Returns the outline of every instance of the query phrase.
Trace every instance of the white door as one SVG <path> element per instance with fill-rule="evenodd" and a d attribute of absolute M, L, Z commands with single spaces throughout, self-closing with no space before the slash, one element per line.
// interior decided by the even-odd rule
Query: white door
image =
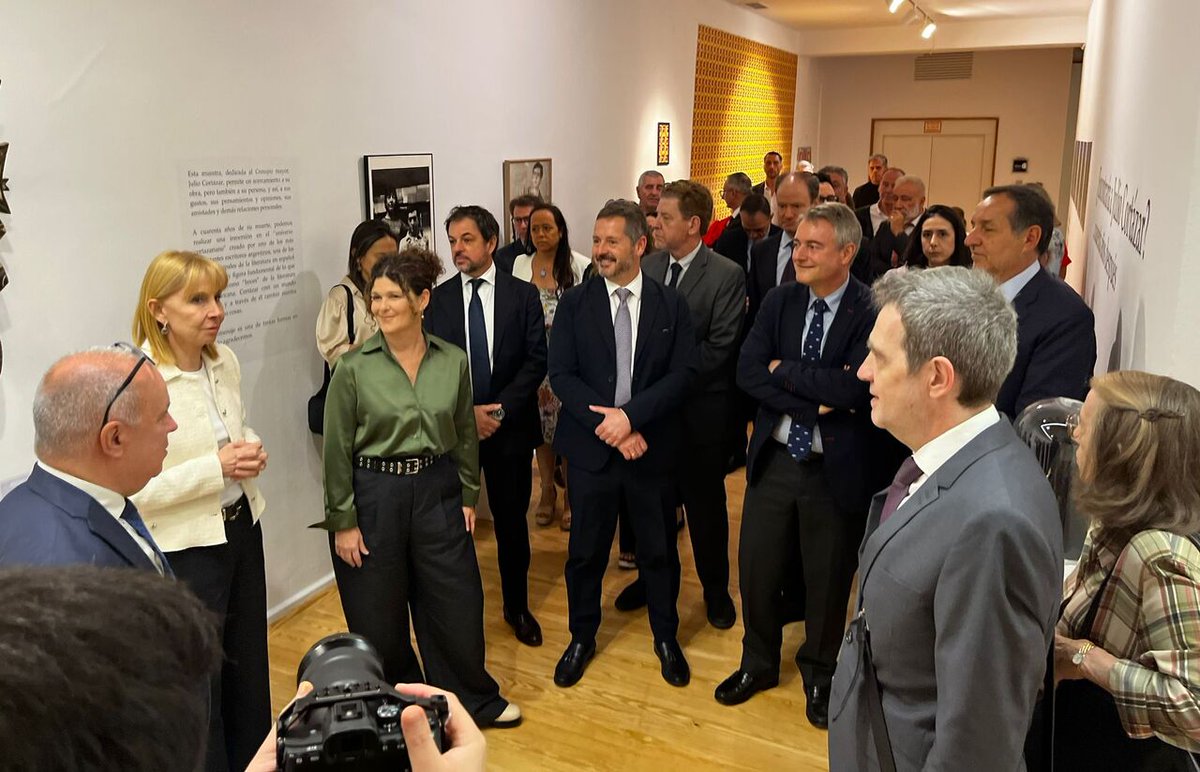
<path fill-rule="evenodd" d="M 876 119 L 872 121 L 872 152 L 886 154 L 889 163 L 923 179 L 927 189 L 927 205 L 942 204 L 961 207 L 969 218 L 980 199 L 982 191 L 993 184 L 998 118 L 962 119 L 933 119 Z"/>

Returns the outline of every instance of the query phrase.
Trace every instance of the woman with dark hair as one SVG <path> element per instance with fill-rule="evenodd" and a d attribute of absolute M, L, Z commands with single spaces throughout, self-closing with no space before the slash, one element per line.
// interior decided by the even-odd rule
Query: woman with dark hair
<path fill-rule="evenodd" d="M 343 357 L 333 373 L 327 396 L 324 427 L 325 520 L 315 525 L 328 530 L 337 584 L 349 630 L 367 638 L 381 654 L 386 682 L 423 682 L 457 693 L 480 725 L 515 726 L 521 720 L 520 708 L 501 697 L 498 685 L 485 668 L 482 584 L 472 537 L 480 485 L 477 436 L 467 355 L 460 349 L 422 330 L 422 317 L 442 264 L 428 250 L 412 249 L 382 257 L 373 269 L 368 297 L 380 330 Z M 410 643 L 409 609 L 422 663 L 417 660 Z"/>
<path fill-rule="evenodd" d="M 912 268 L 951 266 L 972 267 L 973 263 L 969 248 L 965 245 L 966 229 L 962 218 L 949 206 L 936 204 L 929 207 L 917 220 L 900 264 Z"/>
<path fill-rule="evenodd" d="M 591 262 L 588 258 L 571 250 L 565 218 L 557 206 L 543 203 L 534 207 L 530 216 L 530 235 L 536 251 L 533 255 L 518 256 L 514 262 L 513 277 L 533 283 L 538 288 L 545 318 L 547 338 L 550 333 L 559 298 L 569 288 L 583 282 L 583 274 Z M 550 444 L 557 424 L 560 403 L 551 390 L 547 376 L 539 389 L 539 406 L 544 442 L 536 451 L 541 487 L 540 499 L 535 512 L 535 520 L 540 525 L 548 525 L 553 521 L 557 500 L 554 476 L 555 454 Z M 560 525 L 563 530 L 569 530 L 571 522 L 570 508 L 564 492 L 564 508 Z M 563 463 L 564 481 L 566 469 Z"/>
<path fill-rule="evenodd" d="M 318 315 L 315 332 L 319 353 L 331 368 L 344 353 L 372 336 L 377 330 L 375 320 L 369 314 L 364 294 L 373 267 L 382 255 L 398 251 L 398 243 L 391 229 L 382 220 L 367 220 L 356 227 L 350 240 L 347 274 L 330 289 Z M 351 318 L 353 320 L 354 340 L 350 341 L 348 333 Z"/>
<path fill-rule="evenodd" d="M 1065 582 L 1065 596 L 1055 634 L 1055 767 L 1061 769 L 1192 770 L 1188 752 L 1200 751 L 1200 550 L 1197 543 L 1200 515 L 1200 391 L 1168 377 L 1135 371 L 1116 371 L 1095 378 L 1081 412 L 1069 420 L 1077 447 L 1078 481 L 1074 496 L 1077 509 L 1091 520 L 1078 565 Z"/>

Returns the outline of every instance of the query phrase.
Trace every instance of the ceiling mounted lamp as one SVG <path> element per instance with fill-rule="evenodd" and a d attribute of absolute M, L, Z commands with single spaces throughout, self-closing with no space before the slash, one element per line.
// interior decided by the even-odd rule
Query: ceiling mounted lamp
<path fill-rule="evenodd" d="M 926 17 L 926 23 L 921 33 L 921 37 L 927 40 L 931 38 L 936 31 L 937 25 Z"/>
<path fill-rule="evenodd" d="M 893 14 L 897 13 L 901 6 L 904 4 L 905 0 L 891 0 L 888 8 L 889 12 Z"/>

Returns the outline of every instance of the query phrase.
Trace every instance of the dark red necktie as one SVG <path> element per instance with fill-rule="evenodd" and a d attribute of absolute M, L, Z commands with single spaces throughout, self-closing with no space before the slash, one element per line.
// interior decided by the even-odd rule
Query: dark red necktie
<path fill-rule="evenodd" d="M 924 474 L 911 455 L 904 460 L 887 491 L 886 499 L 880 514 L 879 522 L 880 526 L 896 511 L 902 501 L 908 494 L 909 487 Z"/>

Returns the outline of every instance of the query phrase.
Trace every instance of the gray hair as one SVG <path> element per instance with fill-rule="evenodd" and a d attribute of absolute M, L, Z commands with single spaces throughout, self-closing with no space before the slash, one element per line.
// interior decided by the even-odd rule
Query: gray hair
<path fill-rule="evenodd" d="M 994 401 L 1015 360 L 1017 341 L 1017 315 L 993 279 L 983 272 L 954 265 L 913 271 L 891 271 L 884 274 L 872 287 L 876 309 L 892 305 L 899 313 L 904 332 L 908 369 L 911 374 L 934 357 L 943 356 L 951 362 L 961 384 L 958 401 L 962 406 L 973 407 Z"/>
<path fill-rule="evenodd" d="M 810 197 L 810 201 L 816 202 L 819 197 L 819 180 L 817 176 L 811 172 L 799 171 L 790 171 L 780 176 L 776 182 L 776 191 L 782 186 L 788 184 L 796 183 L 807 187 Z"/>
<path fill-rule="evenodd" d="M 741 172 L 736 172 L 729 175 L 726 179 L 726 184 L 730 186 L 738 192 L 744 195 L 748 195 L 751 191 L 753 187 L 752 181 L 748 174 Z"/>
<path fill-rule="evenodd" d="M 919 188 L 921 196 L 924 197 L 926 192 L 926 186 L 923 180 L 915 175 L 908 174 L 904 174 L 895 181 L 895 187 L 898 187 L 903 184 L 911 184 L 915 185 Z"/>
<path fill-rule="evenodd" d="M 838 202 L 831 202 L 817 205 L 811 208 L 804 214 L 801 221 L 816 222 L 821 221 L 828 222 L 834 229 L 838 249 L 848 244 L 853 244 L 857 250 L 862 238 L 862 229 L 855 212 L 845 205 Z"/>
<path fill-rule="evenodd" d="M 877 160 L 881 161 L 886 170 L 889 164 L 888 159 L 886 155 L 879 153 L 881 154 L 874 154 L 869 157 L 868 161 L 873 160 Z"/>
<path fill-rule="evenodd" d="M 638 239 L 643 237 L 647 239 L 647 250 L 651 245 L 650 229 L 645 216 L 638 204 L 628 200 L 620 199 L 614 199 L 605 204 L 596 216 L 597 220 L 619 217 L 623 218 L 625 233 L 632 243 L 636 245 Z"/>
<path fill-rule="evenodd" d="M 645 179 L 649 176 L 654 176 L 666 180 L 662 173 L 655 170 L 647 170 L 642 172 L 638 179 L 637 187 L 641 187 L 645 183 Z"/>
<path fill-rule="evenodd" d="M 824 174 L 828 175 L 836 173 L 842 177 L 844 183 L 849 184 L 849 176 L 847 170 L 842 167 L 834 165 L 826 165 L 817 170 L 817 175 Z"/>
<path fill-rule="evenodd" d="M 61 357 L 49 368 L 39 383 L 33 402 L 33 416 L 35 435 L 35 453 L 40 457 L 51 457 L 83 452 L 99 433 L 106 404 L 138 361 L 138 357 L 131 353 L 110 348 L 94 348 Z M 141 415 L 142 398 L 136 384 L 131 383 L 114 403 L 109 418 L 135 424 Z"/>

